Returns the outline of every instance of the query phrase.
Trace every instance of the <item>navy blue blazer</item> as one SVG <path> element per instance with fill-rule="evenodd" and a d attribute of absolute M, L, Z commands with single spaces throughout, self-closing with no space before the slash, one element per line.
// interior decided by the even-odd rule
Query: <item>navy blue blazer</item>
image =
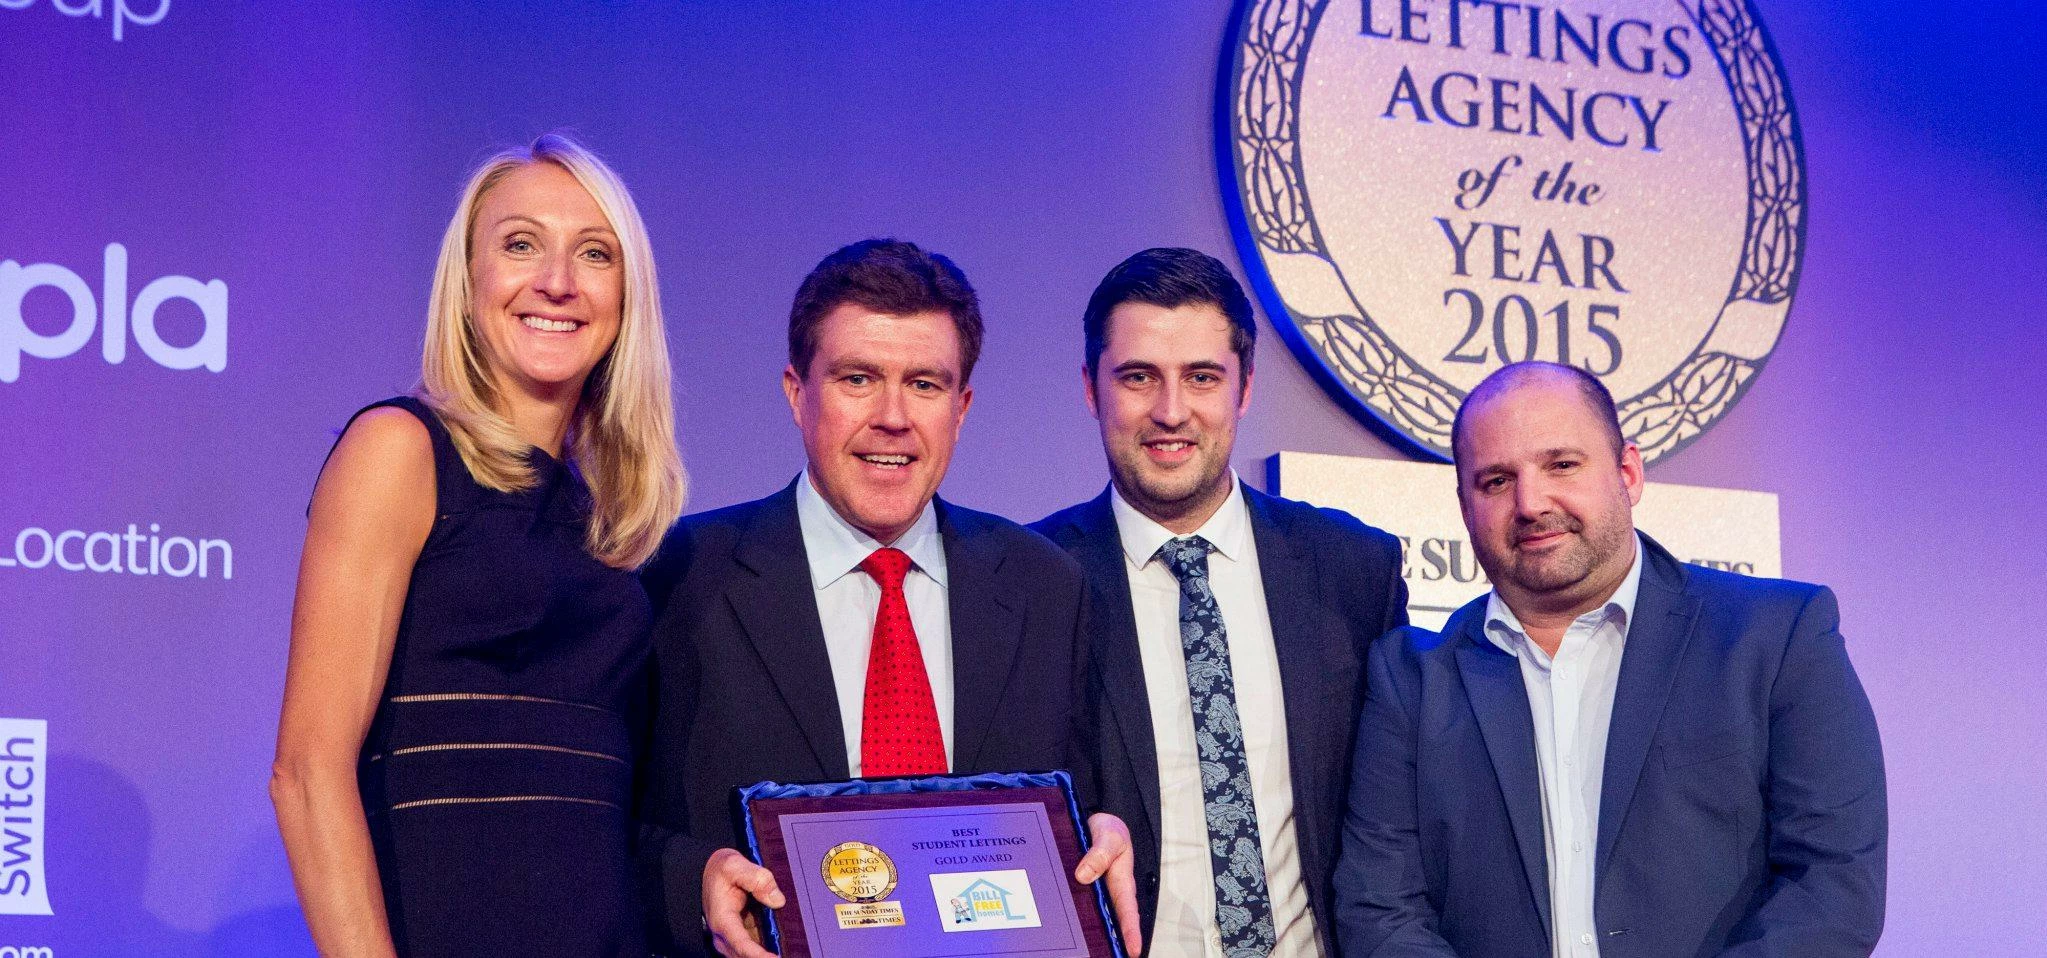
<path fill-rule="evenodd" d="M 1331 888 L 1356 715 L 1363 703 L 1365 654 L 1375 638 L 1406 623 L 1406 589 L 1400 574 L 1399 540 L 1342 512 L 1275 497 L 1244 486 L 1281 676 L 1295 804 L 1295 829 L 1310 906 L 1323 937 L 1329 935 Z M 1094 499 L 1062 511 L 1031 525 L 1078 558 L 1091 587 L 1089 631 L 1094 643 L 1087 698 L 1089 738 L 1101 808 L 1124 819 L 1133 837 L 1142 933 L 1149 939 L 1156 916 L 1160 865 L 1160 801 L 1156 747 L 1121 540 L 1107 490 Z"/>
<path fill-rule="evenodd" d="M 735 814 L 734 789 L 767 779 L 788 782 L 842 780 L 849 776 L 844 731 L 797 513 L 793 484 L 768 498 L 687 517 L 672 530 L 642 578 L 654 605 L 655 710 L 641 776 L 639 873 L 653 944 L 667 954 L 703 955 L 700 879 L 709 854 L 721 847 L 745 848 Z M 1072 768 L 1083 796 L 1090 788 L 1076 745 L 1086 649 L 1082 628 L 1085 587 L 1075 562 L 1057 547 L 1011 521 L 937 501 L 937 516 L 946 556 L 955 695 L 952 755 L 955 774 Z"/>
<path fill-rule="evenodd" d="M 1871 708 L 1846 654 L 1834 597 L 1824 586 L 1751 578 L 1685 564 L 1644 535 L 1645 566 L 1621 665 L 1605 761 L 1596 848 L 1595 920 L 1602 958 L 1692 958 L 1696 956 L 1865 956 L 1875 947 L 1883 923 L 1887 813 L 1880 743 Z M 1373 649 L 1336 885 L 1340 949 L 1348 958 L 1546 958 L 1552 953 L 1543 812 L 1532 723 L 1519 662 L 1483 637 L 1484 597 L 1455 612 L 1441 635 L 1412 627 L 1387 636 Z"/>

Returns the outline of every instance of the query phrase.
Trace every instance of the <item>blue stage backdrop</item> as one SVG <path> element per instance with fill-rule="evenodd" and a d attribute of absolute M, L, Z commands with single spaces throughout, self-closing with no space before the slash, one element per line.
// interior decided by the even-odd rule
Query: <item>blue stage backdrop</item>
<path fill-rule="evenodd" d="M 896 234 L 956 257 L 982 291 L 989 327 L 975 405 L 945 494 L 1024 521 L 1097 492 L 1107 475 L 1080 393 L 1080 308 L 1105 268 L 1142 246 L 1191 245 L 1235 261 L 1213 150 L 1213 92 L 1231 10 L 1226 2 L 952 4 L 935 2 L 238 3 L 195 0 L 0 0 L 0 671 L 0 802 L 8 803 L 0 882 L 10 910 L 53 913 L 0 915 L 0 955 L 310 955 L 266 793 L 304 509 L 321 459 L 350 411 L 413 386 L 431 262 L 463 172 L 492 147 L 567 128 L 609 157 L 638 195 L 653 233 L 672 330 L 681 438 L 697 510 L 764 495 L 796 473 L 801 455 L 777 382 L 793 285 L 824 252 L 859 237 Z M 1800 108 L 1809 187 L 1806 257 L 1796 305 L 1768 369 L 1714 431 L 1651 468 L 1652 480 L 1775 491 L 1781 496 L 1786 572 L 1837 588 L 1850 646 L 1883 725 L 1892 800 L 1891 896 L 1883 955 L 2034 956 L 2047 936 L 2047 759 L 2041 757 L 2047 573 L 2037 480 L 2047 468 L 2047 339 L 2040 330 L 2047 249 L 2042 17 L 2031 5 L 1760 1 Z M 1240 433 L 1238 468 L 1255 480 L 1277 450 L 1402 457 L 1327 396 L 1267 327 L 1253 408 Z"/>

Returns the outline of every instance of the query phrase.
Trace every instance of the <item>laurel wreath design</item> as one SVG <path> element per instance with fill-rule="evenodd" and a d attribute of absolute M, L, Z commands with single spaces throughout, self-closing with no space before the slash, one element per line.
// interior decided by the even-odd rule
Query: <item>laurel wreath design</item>
<path fill-rule="evenodd" d="M 1766 36 L 1745 2 L 1738 0 L 1704 0 L 1696 18 L 1725 71 L 1743 133 L 1750 197 L 1744 246 L 1728 302 L 1778 303 L 1789 298 L 1795 285 L 1803 241 L 1804 181 L 1794 115 L 1782 78 L 1771 57 Z M 1724 353 L 1701 351 L 1645 392 L 1617 403 L 1623 433 L 1636 441 L 1649 462 L 1673 452 L 1697 438 L 1744 393 L 1763 364 Z"/>
<path fill-rule="evenodd" d="M 1248 230 L 1263 253 L 1311 255 L 1324 261 L 1341 276 L 1320 235 L 1306 189 L 1299 144 L 1298 113 L 1306 51 L 1328 0 L 1251 0 L 1244 7 L 1231 127 L 1238 188 Z M 1701 0 L 1694 16 L 1726 74 L 1743 135 L 1750 196 L 1744 247 L 1727 302 L 1779 303 L 1791 297 L 1802 256 L 1805 203 L 1801 153 L 1790 99 L 1762 28 L 1745 0 Z M 1418 444 L 1446 456 L 1450 453 L 1450 428 L 1464 393 L 1409 357 L 1372 321 L 1353 291 L 1349 297 L 1356 313 L 1309 317 L 1285 305 L 1285 311 L 1337 381 L 1355 398 Z M 1763 362 L 1703 349 L 1651 388 L 1617 403 L 1624 433 L 1637 442 L 1647 462 L 1669 455 L 1699 436 L 1744 394 Z"/>
<path fill-rule="evenodd" d="M 1248 22 L 1241 53 L 1234 121 L 1239 177 L 1249 227 L 1261 247 L 1277 252 L 1310 254 L 1336 267 L 1319 233 L 1306 192 L 1298 138 L 1298 108 L 1305 51 L 1328 0 L 1255 0 L 1246 11 Z M 1463 393 L 1411 359 L 1377 327 L 1352 295 L 1357 315 L 1308 316 L 1286 307 L 1289 316 L 1350 393 L 1423 445 L 1447 453 L 1452 420 Z"/>

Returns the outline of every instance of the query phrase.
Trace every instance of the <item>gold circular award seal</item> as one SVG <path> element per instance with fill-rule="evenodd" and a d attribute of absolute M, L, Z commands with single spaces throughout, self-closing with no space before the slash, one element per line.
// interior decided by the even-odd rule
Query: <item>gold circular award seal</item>
<path fill-rule="evenodd" d="M 835 894 L 849 902 L 868 903 L 884 899 L 895 889 L 898 880 L 897 871 L 891 859 L 879 847 L 859 842 L 847 842 L 832 847 L 823 858 L 821 870 L 826 886 Z"/>
<path fill-rule="evenodd" d="M 1651 463 L 1686 446 L 1719 421 L 1751 385 L 1777 346 L 1800 275 L 1806 228 L 1803 141 L 1787 83 L 1752 0 L 1543 0 L 1539 4 L 1478 0 L 1239 0 L 1217 124 L 1227 207 L 1244 265 L 1281 337 L 1340 403 L 1419 453 L 1448 460 L 1455 412 L 1469 391 L 1503 364 L 1536 359 L 1574 366 L 1600 379 L 1614 395 L 1623 432 Z"/>

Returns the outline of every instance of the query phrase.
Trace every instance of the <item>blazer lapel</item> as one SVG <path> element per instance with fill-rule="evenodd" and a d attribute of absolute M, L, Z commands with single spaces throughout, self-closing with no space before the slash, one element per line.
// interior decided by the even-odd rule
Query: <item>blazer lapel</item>
<path fill-rule="evenodd" d="M 849 776 L 842 720 L 798 519 L 793 484 L 761 504 L 735 551 L 735 559 L 753 575 L 737 577 L 727 591 L 727 599 L 827 778 L 840 780 Z"/>
<path fill-rule="evenodd" d="M 938 517 L 946 555 L 954 686 L 954 773 L 980 768 L 980 753 L 995 722 L 997 711 L 1015 666 L 1022 631 L 1024 604 L 1001 574 L 1005 552 L 970 517 L 958 513 L 942 500 L 937 500 Z"/>
<path fill-rule="evenodd" d="M 1357 675 L 1355 663 L 1340 654 L 1350 635 L 1343 623 L 1326 613 L 1315 599 L 1318 580 L 1315 560 L 1284 527 L 1267 496 L 1246 486 L 1242 488 L 1252 523 L 1268 617 L 1280 674 L 1294 793 L 1303 798 L 1325 794 L 1325 785 L 1317 780 L 1317 770 L 1327 765 L 1327 755 L 1342 748 L 1342 735 L 1355 723 L 1355 716 L 1341 716 L 1334 727 L 1325 718 L 1338 705 L 1350 702 Z M 1322 812 L 1312 801 L 1296 800 L 1296 814 L 1305 819 L 1318 819 Z M 1308 863 L 1318 869 L 1326 866 L 1312 842 L 1301 842 L 1302 853 L 1319 859 Z M 1318 835 L 1320 822 L 1311 822 L 1319 828 L 1305 830 Z"/>
<path fill-rule="evenodd" d="M 1091 656 L 1106 691 L 1104 706 L 1108 709 L 1120 734 L 1152 835 L 1159 835 L 1160 795 L 1155 738 L 1123 547 L 1109 498 L 1107 490 L 1087 505 L 1078 523 L 1083 535 L 1075 554 L 1095 592 L 1091 610 L 1094 651 Z"/>
<path fill-rule="evenodd" d="M 1643 535 L 1643 573 L 1623 653 L 1611 717 L 1601 790 L 1595 881 L 1603 879 L 1619 831 L 1628 810 L 1696 620 L 1699 600 L 1685 591 L 1687 577 L 1681 564 L 1653 540 Z"/>
<path fill-rule="evenodd" d="M 1518 659 L 1495 647 L 1483 637 L 1484 598 L 1454 618 L 1450 629 L 1459 645 L 1457 657 L 1463 681 L 1502 792 L 1529 888 L 1545 932 L 1552 926 L 1541 790 L 1530 708 Z"/>

